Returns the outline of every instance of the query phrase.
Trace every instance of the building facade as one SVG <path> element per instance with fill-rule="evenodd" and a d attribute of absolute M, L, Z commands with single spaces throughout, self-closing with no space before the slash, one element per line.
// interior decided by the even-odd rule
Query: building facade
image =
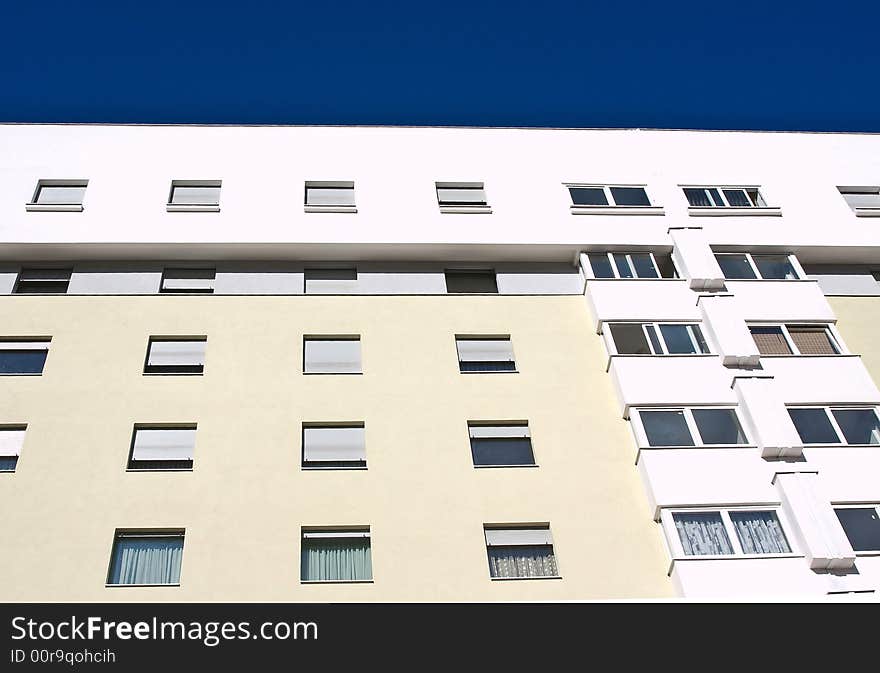
<path fill-rule="evenodd" d="M 7 514 L 0 598 L 12 601 L 503 601 L 668 598 L 817 598 L 880 592 L 880 350 L 874 340 L 880 293 L 880 137 L 872 135 L 552 129 L 34 125 L 0 125 L 3 148 L 0 201 L 0 503 Z"/>

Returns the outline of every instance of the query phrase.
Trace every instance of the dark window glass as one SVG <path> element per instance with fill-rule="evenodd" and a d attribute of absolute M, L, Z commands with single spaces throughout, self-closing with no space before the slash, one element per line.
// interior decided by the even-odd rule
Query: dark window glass
<path fill-rule="evenodd" d="M 596 278 L 615 278 L 612 267 L 607 255 L 603 253 L 592 253 L 588 255 L 595 279 Z"/>
<path fill-rule="evenodd" d="M 802 441 L 806 444 L 824 444 L 828 443 L 835 444 L 840 441 L 824 409 L 789 409 L 788 412 Z"/>
<path fill-rule="evenodd" d="M 159 470 L 192 469 L 193 465 L 193 460 L 140 460 L 130 459 L 128 465 L 128 469 L 133 470 Z"/>
<path fill-rule="evenodd" d="M 621 206 L 651 206 L 650 202 L 644 188 L 638 187 L 611 187 L 610 190 L 613 198 L 616 205 Z"/>
<path fill-rule="evenodd" d="M 724 195 L 727 200 L 729 205 L 733 207 L 751 207 L 754 205 L 747 196 L 744 190 L 740 189 L 728 189 L 723 191 Z"/>
<path fill-rule="evenodd" d="M 695 207 L 708 207 L 714 205 L 710 200 L 705 189 L 699 188 L 685 188 L 684 192 L 690 206 Z"/>
<path fill-rule="evenodd" d="M 684 416 L 684 412 L 679 410 L 658 411 L 642 410 L 640 416 L 650 446 L 693 446 L 694 444 Z"/>
<path fill-rule="evenodd" d="M 662 354 L 663 350 L 656 330 L 653 325 L 646 325 L 645 330 L 647 333 L 651 343 L 653 350 L 654 354 Z"/>
<path fill-rule="evenodd" d="M 717 254 L 716 259 L 726 279 L 756 279 L 756 275 L 745 254 Z"/>
<path fill-rule="evenodd" d="M 594 206 L 601 206 L 608 205 L 608 201 L 603 188 L 597 187 L 569 187 L 573 205 Z"/>
<path fill-rule="evenodd" d="M 2 344 L 0 344 L 0 374 L 42 374 L 48 351 L 44 349 L 36 350 L 2 350 Z"/>
<path fill-rule="evenodd" d="M 481 372 L 504 371 L 516 371 L 516 363 L 512 361 L 460 361 L 460 372 Z"/>
<path fill-rule="evenodd" d="M 633 278 L 634 276 L 632 269 L 630 267 L 626 254 L 618 253 L 613 253 L 613 258 L 620 278 Z"/>
<path fill-rule="evenodd" d="M 654 257 L 660 273 L 661 278 L 673 278 L 677 277 L 677 273 L 674 264 L 670 255 L 655 254 Z"/>
<path fill-rule="evenodd" d="M 659 277 L 650 254 L 646 253 L 634 253 L 630 255 L 636 274 L 637 278 L 655 278 Z"/>
<path fill-rule="evenodd" d="M 641 325 L 637 324 L 618 323 L 610 325 L 611 332 L 614 343 L 618 353 L 624 355 L 652 355 L 651 351 Z"/>
<path fill-rule="evenodd" d="M 17 463 L 18 457 L 16 456 L 2 456 L 0 459 L 0 472 L 6 472 L 15 471 Z"/>
<path fill-rule="evenodd" d="M 483 437 L 479 438 L 471 437 L 470 442 L 474 465 L 534 465 L 534 460 L 531 441 L 529 437 Z"/>
<path fill-rule="evenodd" d="M 880 518 L 875 508 L 842 508 L 834 510 L 837 515 L 850 543 L 855 551 L 873 551 L 880 550 Z"/>
<path fill-rule="evenodd" d="M 832 413 L 840 428 L 848 444 L 880 444 L 880 424 L 874 409 L 833 409 Z"/>
<path fill-rule="evenodd" d="M 21 269 L 13 293 L 18 294 L 63 294 L 67 292 L 70 281 L 71 269 Z"/>
<path fill-rule="evenodd" d="M 671 354 L 695 354 L 697 351 L 695 345 L 691 339 L 688 327 L 684 325 L 658 325 L 666 346 L 667 352 Z"/>
<path fill-rule="evenodd" d="M 746 438 L 733 409 L 692 409 L 694 419 L 704 444 L 708 445 L 725 444 L 725 445 L 746 444 Z"/>
<path fill-rule="evenodd" d="M 753 255 L 753 260 L 763 279 L 797 279 L 796 272 L 791 264 L 787 255 Z"/>
<path fill-rule="evenodd" d="M 446 272 L 446 278 L 447 292 L 452 293 L 498 293 L 496 278 L 495 273 L 490 271 L 476 271 L 474 272 Z"/>

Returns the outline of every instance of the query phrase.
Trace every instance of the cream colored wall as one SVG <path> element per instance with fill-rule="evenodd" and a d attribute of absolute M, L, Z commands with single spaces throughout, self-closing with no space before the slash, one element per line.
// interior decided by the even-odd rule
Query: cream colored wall
<path fill-rule="evenodd" d="M 880 297 L 870 296 L 830 296 L 826 298 L 838 318 L 837 327 L 848 349 L 853 353 L 861 355 L 861 359 L 876 384 L 880 384 L 880 341 L 877 337 L 877 331 L 880 324 Z"/>
<path fill-rule="evenodd" d="M 52 336 L 52 345 L 42 377 L 0 377 L 0 423 L 26 422 L 29 429 L 16 473 L 0 475 L 0 506 L 4 515 L 0 601 L 120 600 L 247 601 L 444 601 L 544 600 L 670 596 L 673 592 L 658 527 L 653 523 L 632 457 L 631 436 L 617 410 L 600 340 L 590 329 L 583 297 L 224 297 L 220 296 L 62 297 L 3 297 L 0 336 Z M 180 587 L 104 588 L 115 528 L 185 527 L 186 533 Z M 300 585 L 298 536 L 303 525 L 371 525 L 374 584 Z M 562 580 L 490 581 L 482 532 L 483 523 L 550 522 Z M 198 422 L 194 472 L 128 473 L 124 469 L 135 422 Z M 365 420 L 368 471 L 301 471 L 300 426 L 303 421 Z M 467 420 L 529 419 L 538 468 L 474 469 L 470 458 Z M 208 335 L 206 374 L 202 377 L 151 377 L 141 375 L 149 335 Z M 362 334 L 363 376 L 302 376 L 302 334 Z M 459 375 L 454 340 L 455 333 L 511 333 L 520 374 Z"/>

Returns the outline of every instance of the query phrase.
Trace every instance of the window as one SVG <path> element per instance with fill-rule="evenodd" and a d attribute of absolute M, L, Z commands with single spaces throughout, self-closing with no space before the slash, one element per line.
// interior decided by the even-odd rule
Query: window
<path fill-rule="evenodd" d="M 818 407 L 807 407 L 805 408 L 789 408 L 788 412 L 803 443 L 811 444 L 880 445 L 880 423 L 874 408 Z"/>
<path fill-rule="evenodd" d="M 460 372 L 465 373 L 510 372 L 516 372 L 516 365 L 511 342 L 509 337 L 480 337 L 456 336 L 456 343 Z"/>
<path fill-rule="evenodd" d="M 367 582 L 372 580 L 371 545 L 370 528 L 336 529 L 303 529 L 301 544 L 301 582 Z"/>
<path fill-rule="evenodd" d="M 135 425 L 127 469 L 132 470 L 192 470 L 196 431 L 196 424 L 182 426 L 168 427 L 159 427 L 144 425 Z"/>
<path fill-rule="evenodd" d="M 0 375 L 41 375 L 47 358 L 50 341 L 46 339 L 42 340 L 26 341 L 0 340 Z"/>
<path fill-rule="evenodd" d="M 743 279 L 786 280 L 797 280 L 799 277 L 789 255 L 762 255 L 746 253 L 719 253 L 715 256 L 726 279 L 739 280 Z"/>
<path fill-rule="evenodd" d="M 151 337 L 149 341 L 146 361 L 144 369 L 144 374 L 203 374 L 205 360 L 206 338 L 177 339 L 160 337 Z"/>
<path fill-rule="evenodd" d="M 854 551 L 859 552 L 875 552 L 880 551 L 880 507 L 873 505 L 860 507 L 836 507 L 835 512 Z"/>
<path fill-rule="evenodd" d="M 873 214 L 880 214 L 880 187 L 874 186 L 870 187 L 837 187 L 846 202 L 855 213 L 864 215 Z"/>
<path fill-rule="evenodd" d="M 644 278 L 676 278 L 677 274 L 670 256 L 652 253 L 603 253 L 589 253 L 589 259 L 594 278 L 601 279 L 617 278 L 621 279 Z"/>
<path fill-rule="evenodd" d="M 69 211 L 82 211 L 84 196 L 88 180 L 53 180 L 43 179 L 38 182 L 31 202 L 26 205 L 26 210 Z"/>
<path fill-rule="evenodd" d="M 356 336 L 348 337 L 308 337 L 304 337 L 304 357 L 303 372 L 309 374 L 358 374 L 362 373 L 360 338 Z"/>
<path fill-rule="evenodd" d="M 747 445 L 747 440 L 734 408 L 693 407 L 672 409 L 641 409 L 633 411 L 640 420 L 649 447 L 678 447 L 712 445 Z"/>
<path fill-rule="evenodd" d="M 528 424 L 524 422 L 503 424 L 468 422 L 471 450 L 474 467 L 498 466 L 512 466 L 535 465 L 529 429 Z"/>
<path fill-rule="evenodd" d="M 174 293 L 178 294 L 191 293 L 204 294 L 213 293 L 216 273 L 214 268 L 166 268 L 163 273 L 160 291 L 162 293 Z"/>
<path fill-rule="evenodd" d="M 696 208 L 741 208 L 768 207 L 757 187 L 685 187 L 683 189 L 690 206 Z"/>
<path fill-rule="evenodd" d="M 826 325 L 750 325 L 749 329 L 761 355 L 840 355 L 841 350 L 832 334 L 830 327 Z"/>
<path fill-rule="evenodd" d="M 184 531 L 161 532 L 117 531 L 114 540 L 107 585 L 179 585 L 184 541 Z"/>
<path fill-rule="evenodd" d="M 366 468 L 365 439 L 365 428 L 363 423 L 349 424 L 304 424 L 302 434 L 302 468 L 313 469 Z"/>
<path fill-rule="evenodd" d="M 624 207 L 651 207 L 651 203 L 644 186 L 609 186 L 567 185 L 572 201 L 573 208 L 605 207 L 609 206 Z"/>
<path fill-rule="evenodd" d="M 496 278 L 494 270 L 447 270 L 445 273 L 446 284 L 448 293 L 485 293 L 497 294 L 498 290 Z"/>
<path fill-rule="evenodd" d="M 613 323 L 608 325 L 616 352 L 620 355 L 674 355 L 707 354 L 709 349 L 699 326 L 695 324 L 635 323 Z"/>
<path fill-rule="evenodd" d="M 0 427 L 0 472 L 14 472 L 23 446 L 25 436 L 26 426 L 22 425 L 5 425 Z"/>
<path fill-rule="evenodd" d="M 439 205 L 442 212 L 491 212 L 484 187 L 484 182 L 436 182 L 435 186 Z"/>
<path fill-rule="evenodd" d="M 328 269 L 305 269 L 304 278 L 304 288 L 306 294 L 350 294 L 355 290 L 357 279 L 357 268 L 338 268 Z"/>
<path fill-rule="evenodd" d="M 677 535 L 671 538 L 673 555 L 677 557 L 684 556 L 726 556 L 791 554 L 792 550 L 784 531 L 776 510 L 723 509 L 710 511 L 682 511 L 664 512 L 661 516 L 668 530 L 675 529 Z"/>
<path fill-rule="evenodd" d="M 506 527 L 484 526 L 484 532 L 488 556 L 490 575 L 492 579 L 524 579 L 544 577 L 559 577 L 553 546 L 553 539 L 548 525 L 529 527 Z"/>
<path fill-rule="evenodd" d="M 168 211 L 219 211 L 219 205 L 221 185 L 221 181 L 217 180 L 200 181 L 196 180 L 173 180 L 171 186 L 167 207 Z"/>
<path fill-rule="evenodd" d="M 19 273 L 13 292 L 15 294 L 66 294 L 72 274 L 72 269 L 54 268 L 23 268 Z"/>
<path fill-rule="evenodd" d="M 306 181 L 305 186 L 305 204 L 307 212 L 356 212 L 354 181 Z"/>

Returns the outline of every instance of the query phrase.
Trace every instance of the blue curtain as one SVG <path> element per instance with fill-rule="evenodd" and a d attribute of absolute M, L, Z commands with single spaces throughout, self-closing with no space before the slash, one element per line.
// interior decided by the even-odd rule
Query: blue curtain
<path fill-rule="evenodd" d="M 116 540 L 108 583 L 113 584 L 175 584 L 179 582 L 183 545 L 183 537 L 121 537 Z"/>
<path fill-rule="evenodd" d="M 514 546 L 500 546 L 488 548 L 490 576 L 507 578 L 526 577 L 557 576 L 558 572 L 552 545 L 518 545 Z"/>
<path fill-rule="evenodd" d="M 301 577 L 303 581 L 319 581 L 372 580 L 370 544 L 369 538 L 352 538 L 306 538 L 302 540 Z"/>

